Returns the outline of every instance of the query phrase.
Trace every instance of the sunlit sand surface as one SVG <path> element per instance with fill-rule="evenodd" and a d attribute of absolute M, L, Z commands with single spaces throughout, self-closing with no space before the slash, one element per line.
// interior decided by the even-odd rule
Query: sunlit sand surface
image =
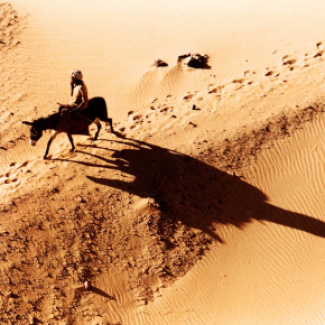
<path fill-rule="evenodd" d="M 7 324 L 216 324 L 246 325 L 257 324 L 323 324 L 325 214 L 323 207 L 325 168 L 324 68 L 325 42 L 324 2 L 316 1 L 253 2 L 237 1 L 236 5 L 219 1 L 159 1 L 154 2 L 127 1 L 59 1 L 13 0 L 0 5 L 0 260 L 1 293 L 0 298 L 0 323 Z M 46 131 L 35 147 L 29 146 L 29 127 L 21 122 L 35 120 L 57 111 L 57 102 L 70 102 L 70 71 L 77 68 L 82 71 L 91 97 L 100 96 L 105 98 L 116 134 L 103 124 L 97 142 L 87 136 L 73 135 L 76 150 L 72 152 L 67 136 L 60 133 L 51 146 L 47 161 L 43 159 L 50 132 Z M 201 69 L 188 66 L 184 54 L 208 55 L 206 65 Z M 168 64 L 159 68 L 153 64 L 159 58 Z M 90 134 L 95 135 L 95 124 L 90 126 Z"/>

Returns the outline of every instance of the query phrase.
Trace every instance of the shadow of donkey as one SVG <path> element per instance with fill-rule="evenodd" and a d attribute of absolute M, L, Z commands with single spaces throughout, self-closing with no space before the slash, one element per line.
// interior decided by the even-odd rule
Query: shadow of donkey
<path fill-rule="evenodd" d="M 125 139 L 117 142 L 128 147 L 112 154 L 112 159 L 107 159 L 87 153 L 83 153 L 100 159 L 108 163 L 107 166 L 78 162 L 95 167 L 103 167 L 120 170 L 135 177 L 131 183 L 121 180 L 115 180 L 86 176 L 93 182 L 125 191 L 143 198 L 154 198 L 159 205 L 163 213 L 168 215 L 168 221 L 175 224 L 179 221 L 188 226 L 199 229 L 219 241 L 224 242 L 215 229 L 221 224 L 225 225 L 229 224 L 240 228 L 254 220 L 269 222 L 306 232 L 316 236 L 325 237 L 325 223 L 313 217 L 285 210 L 267 203 L 267 196 L 255 187 L 245 182 L 241 178 L 232 176 L 216 168 L 189 156 L 144 142 Z"/>

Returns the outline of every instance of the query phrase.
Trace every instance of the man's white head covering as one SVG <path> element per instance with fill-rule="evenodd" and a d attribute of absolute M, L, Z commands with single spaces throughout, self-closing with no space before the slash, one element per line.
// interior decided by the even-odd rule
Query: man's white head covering
<path fill-rule="evenodd" d="M 83 76 L 81 71 L 79 70 L 72 70 L 71 72 L 71 76 L 77 80 L 82 80 Z"/>

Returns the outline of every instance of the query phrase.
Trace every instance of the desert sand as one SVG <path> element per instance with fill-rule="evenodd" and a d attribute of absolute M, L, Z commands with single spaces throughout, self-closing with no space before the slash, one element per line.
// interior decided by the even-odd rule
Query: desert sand
<path fill-rule="evenodd" d="M 324 324 L 325 258 L 325 215 L 324 211 L 325 143 L 325 22 L 323 18 L 325 3 L 318 1 L 239 1 L 235 4 L 227 4 L 223 1 L 159 1 L 144 3 L 137 1 L 66 1 L 13 0 L 0 5 L 0 324 L 124 324 L 225 324 L 229 325 Z M 104 125 L 96 142 L 89 136 L 74 135 L 76 150 L 71 152 L 67 135 L 61 134 L 54 140 L 47 160 L 42 159 L 51 131 L 46 131 L 35 147 L 29 145 L 30 128 L 20 122 L 33 121 L 57 111 L 57 102 L 70 102 L 69 74 L 72 69 L 81 69 L 91 97 L 104 96 L 116 133 Z M 191 68 L 183 54 L 207 55 L 204 67 Z M 159 68 L 153 63 L 159 59 L 168 64 Z M 93 135 L 96 129 L 93 123 L 89 131 Z"/>

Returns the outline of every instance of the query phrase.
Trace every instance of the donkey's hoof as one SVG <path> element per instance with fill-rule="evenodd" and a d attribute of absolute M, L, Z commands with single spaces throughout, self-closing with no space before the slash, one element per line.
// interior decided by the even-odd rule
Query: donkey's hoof
<path fill-rule="evenodd" d="M 75 148 L 73 148 L 69 150 L 71 151 L 69 152 L 74 152 L 75 150 Z"/>
<path fill-rule="evenodd" d="M 46 160 L 48 159 L 47 156 L 43 156 L 43 159 Z"/>

